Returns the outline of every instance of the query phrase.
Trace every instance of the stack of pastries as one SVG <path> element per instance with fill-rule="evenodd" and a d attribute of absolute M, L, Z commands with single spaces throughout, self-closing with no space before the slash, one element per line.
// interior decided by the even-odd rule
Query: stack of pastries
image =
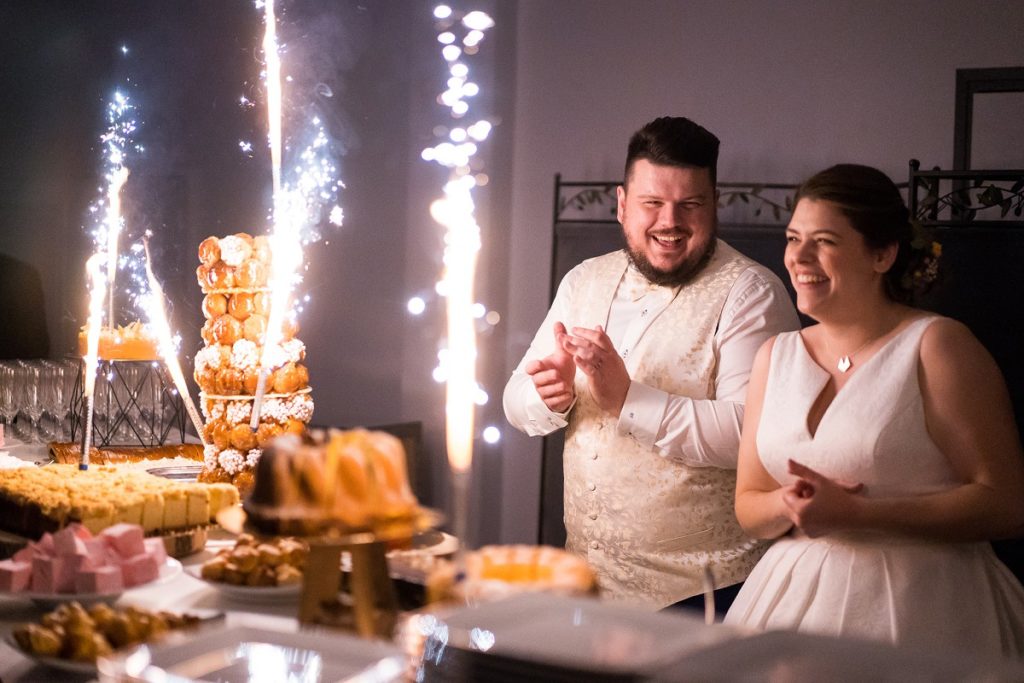
<path fill-rule="evenodd" d="M 204 432 L 206 446 L 200 482 L 232 482 L 243 495 L 252 488 L 254 469 L 265 445 L 281 433 L 302 434 L 312 416 L 313 403 L 308 382 L 304 344 L 296 337 L 297 323 L 286 319 L 280 343 L 267 350 L 270 373 L 267 378 L 258 427 L 255 431 L 249 427 L 264 349 L 270 305 L 269 279 L 271 264 L 270 244 L 267 237 L 239 233 L 224 237 L 208 237 L 199 245 L 197 279 L 204 293 L 203 310 L 206 321 L 202 329 L 203 347 L 195 356 L 194 376 L 201 390 L 201 404 L 206 422 Z"/>

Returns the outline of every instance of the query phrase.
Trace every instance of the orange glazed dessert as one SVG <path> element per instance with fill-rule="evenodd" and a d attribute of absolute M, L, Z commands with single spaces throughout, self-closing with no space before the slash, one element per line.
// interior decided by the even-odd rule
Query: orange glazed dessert
<path fill-rule="evenodd" d="M 465 575 L 455 587 L 455 592 L 463 598 L 489 600 L 499 599 L 516 593 L 540 591 L 557 593 L 565 595 L 583 595 L 597 592 L 597 585 L 595 575 L 585 559 L 562 549 L 546 546 L 511 545 L 503 546 L 491 545 L 465 554 Z"/>
<path fill-rule="evenodd" d="M 104 327 L 100 332 L 98 351 L 98 357 L 103 360 L 136 360 L 147 361 L 159 359 L 158 342 L 148 327 L 137 320 L 124 326 L 119 326 L 114 329 Z M 84 328 L 79 332 L 78 341 L 79 355 L 85 356 L 87 352 L 88 330 Z"/>
<path fill-rule="evenodd" d="M 262 358 L 270 303 L 268 281 L 271 264 L 270 246 L 267 237 L 240 233 L 224 237 L 208 237 L 199 244 L 197 278 L 204 295 L 202 307 L 206 321 L 202 329 L 203 347 L 195 356 L 194 377 L 201 390 L 201 407 L 206 421 L 204 432 L 206 446 L 200 482 L 233 482 L 243 495 L 252 488 L 254 470 L 266 444 L 275 437 L 285 433 L 302 434 L 312 416 L 313 408 L 308 371 L 304 364 L 305 346 L 295 335 L 298 327 L 292 322 L 286 323 L 281 342 L 269 350 L 270 365 L 257 430 L 251 429 L 250 423 Z"/>

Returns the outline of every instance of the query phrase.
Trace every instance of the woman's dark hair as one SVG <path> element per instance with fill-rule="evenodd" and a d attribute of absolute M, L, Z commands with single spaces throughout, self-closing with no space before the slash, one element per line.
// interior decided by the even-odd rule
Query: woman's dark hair
<path fill-rule="evenodd" d="M 629 142 L 625 167 L 624 184 L 628 185 L 633 164 L 640 159 L 645 159 L 654 164 L 670 166 L 708 168 L 712 185 L 716 186 L 717 176 L 717 164 L 720 141 L 715 135 L 689 119 L 682 117 L 660 117 L 646 124 L 632 136 Z"/>
<path fill-rule="evenodd" d="M 887 175 L 872 167 L 854 164 L 838 164 L 811 176 L 798 189 L 794 204 L 801 199 L 809 199 L 827 201 L 835 205 L 863 237 L 867 247 L 880 250 L 893 244 L 899 245 L 896 259 L 884 278 L 885 293 L 893 300 L 905 303 L 924 293 L 935 279 L 939 248 L 917 231 L 899 190 Z"/>

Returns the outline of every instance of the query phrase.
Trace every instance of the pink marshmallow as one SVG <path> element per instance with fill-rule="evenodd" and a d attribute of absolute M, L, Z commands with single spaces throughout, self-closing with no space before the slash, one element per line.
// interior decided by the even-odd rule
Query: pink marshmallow
<path fill-rule="evenodd" d="M 124 589 L 124 585 L 120 568 L 115 566 L 107 566 L 90 569 L 84 569 L 77 574 L 75 580 L 75 591 L 79 593 L 106 594 L 118 592 Z"/>
<path fill-rule="evenodd" d="M 122 570 L 124 583 L 126 587 L 130 587 L 135 586 L 155 580 L 159 575 L 159 569 L 160 565 L 152 554 L 143 552 L 125 560 L 121 568 Z"/>
<path fill-rule="evenodd" d="M 13 560 L 30 564 L 36 553 L 34 543 L 29 543 L 28 545 L 14 553 Z"/>
<path fill-rule="evenodd" d="M 25 562 L 8 559 L 0 562 L 0 591 L 7 592 L 17 592 L 26 590 L 30 584 L 32 572 L 32 566 L 30 562 Z"/>
<path fill-rule="evenodd" d="M 95 567 L 110 565 L 120 566 L 123 560 L 119 553 L 102 537 L 99 537 L 85 541 L 86 552 Z"/>
<path fill-rule="evenodd" d="M 73 524 L 58 531 L 53 536 L 53 553 L 58 556 L 77 555 L 86 555 L 86 541 L 76 534 Z"/>
<path fill-rule="evenodd" d="M 61 566 L 64 562 L 64 558 L 60 558 L 40 556 L 36 556 L 32 561 L 30 587 L 32 592 L 41 593 L 54 593 L 58 592 L 57 588 L 58 582 L 58 574 Z"/>
<path fill-rule="evenodd" d="M 148 538 L 144 539 L 145 553 L 152 554 L 160 567 L 166 562 L 167 558 L 166 547 L 162 538 L 157 537 L 153 538 Z"/>
<path fill-rule="evenodd" d="M 124 558 L 130 558 L 145 552 L 143 528 L 139 525 L 124 523 L 119 523 L 103 530 L 99 535 Z"/>
<path fill-rule="evenodd" d="M 37 554 L 54 555 L 54 543 L 52 535 L 49 533 L 44 533 L 40 540 L 34 544 Z"/>
<path fill-rule="evenodd" d="M 57 575 L 57 586 L 58 592 L 75 592 L 76 577 L 82 572 L 95 568 L 89 557 L 85 555 L 72 555 L 63 557 L 64 562 L 59 565 L 59 569 Z"/>

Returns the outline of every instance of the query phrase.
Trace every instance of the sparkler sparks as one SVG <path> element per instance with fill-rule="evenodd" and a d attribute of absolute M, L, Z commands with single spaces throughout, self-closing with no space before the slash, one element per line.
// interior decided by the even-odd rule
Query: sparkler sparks
<path fill-rule="evenodd" d="M 87 346 L 84 361 L 84 396 L 86 412 L 81 451 L 80 469 L 88 469 L 92 435 L 92 423 L 96 376 L 99 362 L 98 355 L 99 338 L 103 322 L 103 303 L 109 293 L 108 323 L 114 325 L 114 285 L 118 263 L 118 243 L 122 226 L 120 192 L 128 177 L 126 158 L 133 145 L 131 137 L 137 127 L 132 114 L 134 108 L 129 97 L 117 90 L 106 108 L 108 128 L 100 138 L 104 153 L 106 188 L 100 190 L 100 198 L 88 208 L 95 224 L 92 233 L 95 252 L 86 265 L 89 282 L 89 314 L 87 324 Z"/>
<path fill-rule="evenodd" d="M 274 0 L 256 3 L 264 10 L 265 32 L 263 42 L 265 66 L 263 74 L 267 95 L 268 139 L 271 152 L 273 195 L 271 250 L 273 254 L 269 284 L 271 291 L 267 326 L 260 362 L 260 371 L 249 425 L 254 431 L 258 426 L 267 380 L 281 354 L 277 352 L 284 337 L 286 327 L 294 328 L 295 318 L 301 307 L 295 308 L 294 295 L 296 288 L 302 281 L 303 245 L 320 239 L 319 226 L 324 219 L 323 208 L 332 204 L 344 185 L 337 179 L 338 169 L 331 159 L 329 138 L 320 117 L 313 116 L 310 121 L 311 138 L 300 150 L 293 165 L 283 170 L 282 109 L 283 89 Z M 343 218 L 342 208 L 335 203 L 328 211 L 326 217 L 333 225 L 341 225 Z M 330 98 L 333 94 L 326 86 L 317 90 L 318 95 Z M 286 76 L 283 81 L 291 83 L 291 78 Z"/>
<path fill-rule="evenodd" d="M 460 482 L 471 465 L 475 405 L 487 394 L 476 384 L 475 373 L 476 356 L 475 319 L 480 316 L 473 298 L 473 283 L 480 244 L 480 229 L 475 219 L 472 192 L 477 183 L 470 171 L 470 160 L 478 151 L 477 143 L 486 139 L 491 125 L 485 120 L 479 120 L 467 127 L 457 126 L 445 131 L 447 139 L 422 151 L 422 159 L 436 162 L 449 169 L 449 179 L 444 188 L 444 197 L 433 202 L 430 208 L 431 216 L 446 228 L 443 277 L 437 288 L 447 299 L 447 347 L 439 357 L 442 363 L 433 375 L 446 380 L 446 441 L 449 463 Z M 438 40 L 443 46 L 440 52 L 448 67 L 447 89 L 438 96 L 438 102 L 448 108 L 452 119 L 460 119 L 468 114 L 470 107 L 466 99 L 479 94 L 479 87 L 469 80 L 469 67 L 461 61 L 464 51 L 457 44 L 456 30 L 469 29 L 463 40 L 463 45 L 478 44 L 483 38 L 483 31 L 493 26 L 493 21 L 484 12 L 474 11 L 460 16 L 444 4 L 434 9 L 439 29 Z M 465 515 L 465 500 L 457 506 L 456 515 Z"/>
<path fill-rule="evenodd" d="M 147 235 L 143 242 L 145 253 L 145 267 L 149 288 L 148 296 L 144 297 L 144 305 L 147 312 L 150 325 L 159 343 L 159 352 L 184 403 L 187 412 L 200 439 L 205 447 L 203 423 L 189 393 L 186 381 L 177 356 L 177 348 L 167 319 L 163 289 L 153 273 Z"/>

